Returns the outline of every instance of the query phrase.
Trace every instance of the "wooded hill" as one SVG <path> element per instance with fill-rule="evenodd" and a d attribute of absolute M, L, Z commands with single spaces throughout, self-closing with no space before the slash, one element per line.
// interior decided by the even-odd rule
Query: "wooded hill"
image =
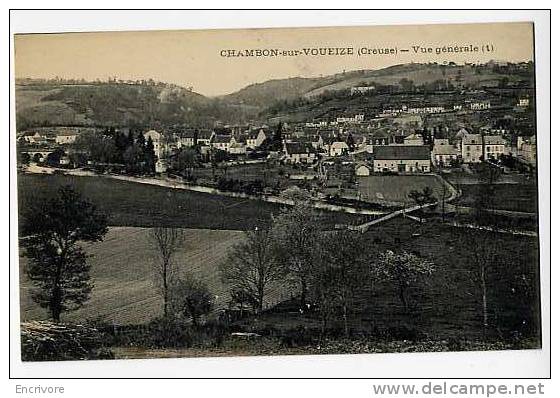
<path fill-rule="evenodd" d="M 134 82 L 111 81 L 107 82 L 95 82 L 25 79 L 16 81 L 16 106 L 18 129 L 40 126 L 59 125 L 104 126 L 163 126 L 181 124 L 192 126 L 207 126 L 218 120 L 227 123 L 243 123 L 250 120 L 265 121 L 281 119 L 290 121 L 301 121 L 327 114 L 351 113 L 356 110 L 352 103 L 359 102 L 361 108 L 371 108 L 385 102 L 391 95 L 404 94 L 415 97 L 441 92 L 455 92 L 484 89 L 531 90 L 534 86 L 533 63 L 511 64 L 490 62 L 484 65 L 426 64 L 406 64 L 392 66 L 384 69 L 352 71 L 323 77 L 306 78 L 300 77 L 277 79 L 250 85 L 236 92 L 219 97 L 209 98 L 185 88 L 175 85 L 150 81 Z M 351 95 L 351 87 L 375 87 L 366 95 Z"/>

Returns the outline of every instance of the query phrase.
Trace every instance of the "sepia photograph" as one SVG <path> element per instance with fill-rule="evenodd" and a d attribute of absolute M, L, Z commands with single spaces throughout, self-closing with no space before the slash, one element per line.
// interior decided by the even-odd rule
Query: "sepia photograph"
<path fill-rule="evenodd" d="M 14 34 L 14 45 L 16 163 L 19 294 L 21 360 L 25 362 L 128 359 L 537 350 L 542 348 L 541 270 L 539 255 L 539 171 L 533 22 L 481 23 L 236 29 L 115 31 Z"/>

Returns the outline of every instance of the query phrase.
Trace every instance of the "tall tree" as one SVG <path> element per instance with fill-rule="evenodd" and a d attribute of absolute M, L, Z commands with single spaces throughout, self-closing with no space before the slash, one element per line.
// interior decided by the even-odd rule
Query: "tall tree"
<path fill-rule="evenodd" d="M 169 227 L 156 227 L 151 230 L 151 237 L 152 243 L 158 255 L 158 260 L 154 265 L 156 281 L 163 299 L 163 308 L 165 317 L 169 316 L 170 288 L 176 276 L 176 267 L 173 261 L 174 256 L 180 248 L 184 240 L 184 235 L 182 229 Z"/>
<path fill-rule="evenodd" d="M 320 215 L 312 208 L 302 203 L 296 203 L 296 205 L 290 209 L 281 211 L 274 219 L 274 228 L 273 233 L 274 237 L 275 253 L 278 262 L 282 264 L 286 267 L 289 277 L 299 285 L 300 291 L 300 303 L 302 308 L 307 304 L 307 296 L 311 271 L 317 259 L 317 247 L 320 230 Z"/>
<path fill-rule="evenodd" d="M 151 137 L 148 137 L 148 139 L 144 148 L 144 151 L 146 163 L 146 171 L 151 173 L 155 172 L 155 166 L 157 159 L 157 155 L 156 155 L 153 141 Z"/>
<path fill-rule="evenodd" d="M 353 310 L 356 297 L 367 280 L 369 261 L 369 254 L 362 235 L 356 232 L 346 231 L 338 231 L 336 232 L 325 232 L 319 237 L 320 242 L 317 246 L 319 257 L 311 271 L 311 290 L 314 301 L 318 306 L 322 322 L 322 329 L 323 335 L 331 317 L 338 313 L 342 318 L 345 337 L 349 336 L 348 318 Z"/>
<path fill-rule="evenodd" d="M 262 312 L 264 304 L 264 299 L 272 284 L 282 278 L 285 274 L 285 268 L 278 263 L 274 255 L 271 230 L 267 227 L 261 228 L 257 228 L 253 231 L 248 231 L 244 241 L 234 246 L 227 259 L 221 266 L 221 271 L 223 280 L 228 283 L 232 291 L 237 292 L 242 292 L 253 299 L 256 304 L 256 312 Z"/>
<path fill-rule="evenodd" d="M 106 217 L 70 186 L 60 187 L 55 196 L 45 201 L 38 202 L 24 212 L 21 232 L 23 236 L 22 245 L 25 249 L 25 256 L 29 258 L 29 267 L 27 271 L 29 277 L 38 288 L 33 297 L 38 304 L 48 309 L 54 322 L 59 322 L 61 313 L 78 308 L 87 300 L 93 287 L 89 273 L 90 266 L 87 261 L 87 256 L 78 243 L 101 241 L 107 230 Z"/>
<path fill-rule="evenodd" d="M 503 261 L 502 256 L 505 251 L 501 244 L 500 238 L 495 237 L 491 237 L 473 233 L 465 244 L 473 249 L 469 251 L 468 262 L 471 267 L 468 272 L 473 285 L 475 294 L 478 299 L 483 331 L 485 337 L 489 327 L 489 287 L 490 289 L 489 277 Z"/>

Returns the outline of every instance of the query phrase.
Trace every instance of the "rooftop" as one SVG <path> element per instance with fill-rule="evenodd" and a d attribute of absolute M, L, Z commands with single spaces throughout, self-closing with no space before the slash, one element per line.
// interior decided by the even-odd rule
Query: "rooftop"
<path fill-rule="evenodd" d="M 374 148 L 374 159 L 379 160 L 430 160 L 430 147 L 425 145 L 419 146 L 386 145 L 388 146 L 380 146 Z"/>

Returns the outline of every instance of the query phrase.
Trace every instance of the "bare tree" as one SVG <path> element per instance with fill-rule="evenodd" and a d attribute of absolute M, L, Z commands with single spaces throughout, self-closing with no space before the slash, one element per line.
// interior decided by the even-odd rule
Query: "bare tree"
<path fill-rule="evenodd" d="M 317 248 L 318 258 L 311 272 L 311 291 L 314 301 L 317 305 L 322 322 L 322 334 L 324 335 L 327 324 L 334 315 L 339 314 L 342 318 L 345 336 L 349 337 L 348 319 L 354 307 L 355 299 L 364 283 L 364 278 L 368 278 L 367 268 L 369 261 L 364 239 L 362 235 L 356 232 L 346 231 L 338 231 L 336 232 L 326 232 L 320 235 L 320 242 Z"/>
<path fill-rule="evenodd" d="M 501 243 L 496 237 L 492 238 L 488 236 L 481 236 L 477 234 L 472 234 L 469 244 L 472 249 L 470 252 L 468 259 L 471 266 L 469 270 L 469 275 L 473 285 L 480 304 L 480 309 L 484 336 L 486 335 L 489 325 L 489 306 L 488 302 L 489 290 L 489 274 L 500 264 L 501 260 L 500 253 L 504 254 L 504 249 L 500 247 Z"/>
<path fill-rule="evenodd" d="M 264 298 L 268 290 L 272 283 L 282 278 L 285 274 L 285 269 L 277 262 L 273 251 L 271 230 L 267 227 L 263 227 L 246 233 L 246 239 L 242 242 L 234 246 L 227 259 L 221 266 L 222 277 L 231 287 L 233 292 L 241 292 L 245 295 L 252 298 L 258 312 L 263 311 Z"/>
<path fill-rule="evenodd" d="M 275 253 L 278 262 L 284 265 L 289 276 L 299 285 L 301 294 L 300 301 L 302 308 L 307 304 L 307 297 L 309 285 L 310 274 L 314 264 L 317 260 L 317 256 L 318 252 L 317 247 L 320 230 L 320 218 L 318 213 L 312 208 L 302 203 L 298 203 L 291 209 L 282 211 L 278 216 L 274 218 L 274 229 L 273 229 Z"/>
<path fill-rule="evenodd" d="M 180 247 L 184 238 L 182 229 L 178 228 L 156 227 L 151 230 L 151 235 L 152 241 L 158 254 L 158 261 L 154 265 L 156 280 L 159 285 L 163 299 L 164 314 L 167 318 L 169 311 L 169 290 L 176 272 L 175 266 L 173 262 L 173 257 Z"/>

